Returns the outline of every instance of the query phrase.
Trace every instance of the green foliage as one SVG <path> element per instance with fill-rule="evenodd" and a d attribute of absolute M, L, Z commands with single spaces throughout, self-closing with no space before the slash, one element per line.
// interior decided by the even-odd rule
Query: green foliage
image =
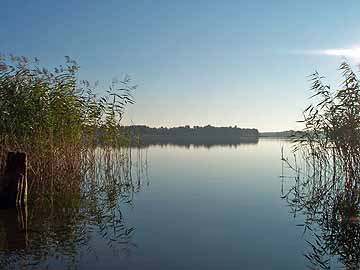
<path fill-rule="evenodd" d="M 55 68 L 52 72 L 39 66 L 37 58 L 31 63 L 27 58 L 23 57 L 0 55 L 0 134 L 21 142 L 34 143 L 34 138 L 38 144 L 49 137 L 52 144 L 65 143 L 78 143 L 90 134 L 95 135 L 95 130 L 100 129 L 110 132 L 117 128 L 123 116 L 125 105 L 134 103 L 131 91 L 136 87 L 130 85 L 130 79 L 126 78 L 120 82 L 114 81 L 107 91 L 101 91 L 105 94 L 98 97 L 95 93 L 97 85 L 91 86 L 88 81 L 78 81 L 78 75 L 79 65 L 67 56 L 65 64 Z"/>
<path fill-rule="evenodd" d="M 130 202 L 134 195 L 140 188 L 140 174 L 136 183 L 132 178 L 132 170 L 131 149 L 121 146 L 132 138 L 124 138 L 120 132 L 119 124 L 122 119 L 126 105 L 135 103 L 130 91 L 135 89 L 128 77 L 119 82 L 113 81 L 109 89 L 100 91 L 103 95 L 96 95 L 97 86 L 78 79 L 79 65 L 68 57 L 64 65 L 57 67 L 52 71 L 40 67 L 37 58 L 33 63 L 22 57 L 0 55 L 0 168 L 4 167 L 5 158 L 8 151 L 21 151 L 27 153 L 28 161 L 27 171 L 29 212 L 26 207 L 20 216 L 3 214 L 2 219 L 6 221 L 10 228 L 16 228 L 21 225 L 20 236 L 26 238 L 26 248 L 17 250 L 16 256 L 0 255 L 0 264 L 8 268 L 17 264 L 16 257 L 20 258 L 22 266 L 26 256 L 29 265 L 53 259 L 52 243 L 57 246 L 58 255 L 70 258 L 69 268 L 76 267 L 77 253 L 81 246 L 87 247 L 93 227 L 98 227 L 99 237 L 103 237 L 112 249 L 128 245 L 134 229 L 125 225 L 119 206 L 122 201 Z M 10 239 L 14 230 L 5 229 L 5 235 Z M 138 160 L 137 166 L 142 163 Z"/>
<path fill-rule="evenodd" d="M 51 200 L 56 196 L 63 196 L 60 194 L 76 194 L 80 192 L 80 187 L 85 180 L 86 173 L 97 165 L 93 157 L 98 153 L 97 146 L 102 146 L 103 152 L 108 154 L 107 165 L 111 169 L 120 166 L 119 159 L 115 159 L 109 153 L 113 152 L 113 147 L 123 146 L 126 141 L 119 131 L 119 124 L 123 116 L 126 105 L 135 103 L 130 91 L 135 89 L 128 77 L 119 82 L 113 81 L 109 89 L 100 91 L 102 95 L 96 95 L 98 84 L 92 85 L 87 81 L 78 80 L 79 65 L 67 56 L 64 65 L 59 66 L 50 71 L 39 66 L 39 60 L 30 61 L 24 57 L 0 55 L 0 169 L 4 167 L 4 162 L 8 151 L 19 151 L 26 152 L 28 157 L 29 200 L 39 198 Z"/>

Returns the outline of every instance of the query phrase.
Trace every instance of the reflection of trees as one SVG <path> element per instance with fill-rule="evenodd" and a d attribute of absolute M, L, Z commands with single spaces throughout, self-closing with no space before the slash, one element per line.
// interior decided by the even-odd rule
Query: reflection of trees
<path fill-rule="evenodd" d="M 144 171 L 141 150 L 124 149 L 114 150 L 96 148 L 85 153 L 88 162 L 81 172 L 66 175 L 58 173 L 62 177 L 67 177 L 65 183 L 78 183 L 70 189 L 66 188 L 66 192 L 54 188 L 52 193 L 44 197 L 42 191 L 31 196 L 32 200 L 28 204 L 28 215 L 26 219 L 27 229 L 19 222 L 19 216 L 25 216 L 18 210 L 7 210 L 11 214 L 0 215 L 0 258 L 0 265 L 10 268 L 21 265 L 43 267 L 51 260 L 59 260 L 67 263 L 69 268 L 75 268 L 82 254 L 90 253 L 97 257 L 96 247 L 91 240 L 99 237 L 107 244 L 108 248 L 117 254 L 128 254 L 136 246 L 131 239 L 136 229 L 126 222 L 122 213 L 122 205 L 127 204 L 132 204 L 134 194 L 141 189 L 141 175 Z M 132 156 L 132 152 L 137 153 Z"/>
<path fill-rule="evenodd" d="M 209 149 L 213 147 L 220 146 L 225 146 L 237 148 L 243 145 L 252 145 L 258 143 L 258 137 L 238 138 L 215 138 L 197 137 L 193 138 L 179 137 L 157 137 L 159 138 L 149 139 L 146 141 L 142 142 L 142 147 L 147 147 L 151 145 L 155 145 L 164 146 L 170 145 L 188 148 L 192 147 L 197 148 L 207 148 Z"/>

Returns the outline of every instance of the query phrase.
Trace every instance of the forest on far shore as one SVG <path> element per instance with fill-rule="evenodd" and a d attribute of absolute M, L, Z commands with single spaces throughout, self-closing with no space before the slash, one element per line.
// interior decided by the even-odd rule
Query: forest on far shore
<path fill-rule="evenodd" d="M 209 125 L 203 127 L 197 126 L 190 127 L 189 125 L 169 128 L 167 127 L 154 128 L 143 125 L 135 125 L 131 126 L 124 126 L 120 127 L 120 133 L 130 138 L 138 138 L 140 143 L 151 144 L 173 144 L 188 145 L 192 144 L 197 145 L 215 145 L 228 144 L 251 143 L 257 143 L 259 135 L 259 131 L 256 129 L 232 127 L 216 127 Z"/>
<path fill-rule="evenodd" d="M 238 128 L 237 126 L 231 127 L 216 127 L 209 125 L 203 127 L 199 126 L 190 127 L 189 125 L 169 128 L 167 127 L 154 128 L 143 125 L 135 125 L 131 126 L 124 126 L 119 129 L 123 134 L 139 136 L 141 137 L 146 136 L 185 136 L 208 137 L 259 137 L 259 131 L 254 128 Z"/>

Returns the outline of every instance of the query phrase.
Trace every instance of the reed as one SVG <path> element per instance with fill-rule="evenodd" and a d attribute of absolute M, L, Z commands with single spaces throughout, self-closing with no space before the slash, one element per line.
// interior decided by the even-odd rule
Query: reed
<path fill-rule="evenodd" d="M 312 102 L 304 111 L 304 118 L 301 122 L 306 126 L 303 131 L 293 138 L 295 145 L 296 159 L 290 163 L 288 158 L 281 158 L 295 174 L 295 182 L 283 195 L 294 215 L 302 214 L 305 218 L 304 225 L 304 232 L 311 232 L 311 240 L 308 241 L 310 248 L 309 252 L 305 253 L 305 257 L 309 260 L 311 269 L 331 269 L 333 258 L 348 269 L 358 269 L 360 265 L 360 254 L 357 247 L 360 233 L 360 82 L 356 74 L 348 63 L 343 62 L 339 69 L 343 78 L 340 87 L 334 90 L 328 85 L 323 83 L 324 78 L 316 72 L 310 76 L 311 88 L 314 93 L 311 98 Z"/>
<path fill-rule="evenodd" d="M 21 57 L 10 55 L 0 55 L 0 168 L 4 167 L 4 157 L 8 151 L 21 151 L 26 152 L 28 156 L 30 187 L 29 195 L 37 194 L 37 198 L 44 198 L 53 192 L 60 191 L 65 194 L 78 190 L 88 168 L 92 166 L 94 161 L 90 158 L 99 145 L 108 150 L 128 144 L 131 139 L 119 133 L 119 127 L 126 105 L 135 103 L 131 93 L 136 88 L 128 77 L 119 82 L 114 80 L 107 90 L 98 90 L 98 84 L 91 85 L 88 81 L 78 80 L 79 65 L 67 56 L 65 63 L 51 70 L 41 67 L 37 58 L 31 61 L 25 57 Z M 111 159 L 107 162 L 116 167 L 118 160 Z M 97 91 L 104 93 L 98 96 Z"/>
<path fill-rule="evenodd" d="M 313 103 L 306 108 L 304 112 L 304 120 L 299 121 L 305 123 L 305 128 L 300 136 L 296 137 L 294 140 L 297 145 L 296 149 L 301 150 L 307 157 L 312 156 L 312 162 L 319 162 L 312 167 L 318 167 L 322 164 L 327 166 L 331 165 L 333 173 L 333 177 L 332 181 L 335 186 L 337 180 L 338 182 L 337 171 L 341 174 L 346 173 L 342 178 L 348 188 L 359 186 L 360 150 L 360 83 L 355 73 L 349 64 L 345 62 L 340 65 L 340 70 L 343 77 L 343 81 L 339 89 L 332 90 L 329 85 L 323 84 L 323 78 L 317 72 L 312 75 L 310 79 L 312 84 L 311 89 L 315 92 L 312 98 Z"/>
<path fill-rule="evenodd" d="M 134 247 L 131 238 L 135 230 L 123 217 L 121 208 L 124 203 L 131 204 L 135 193 L 140 190 L 144 163 L 139 150 L 138 155 L 132 155 L 135 150 L 130 147 L 136 139 L 122 134 L 119 127 L 127 105 L 135 103 L 131 94 L 135 87 L 129 78 L 117 82 L 113 81 L 108 89 L 102 90 L 86 81 L 79 81 L 78 76 L 79 67 L 76 62 L 67 57 L 64 65 L 55 68 L 51 71 L 41 67 L 38 60 L 30 61 L 24 57 L 0 55 L 0 169 L 4 168 L 7 151 L 21 151 L 27 153 L 28 163 L 29 197 L 24 209 L 16 209 L 12 212 L 1 212 L 0 225 L 0 232 L 8 243 L 0 243 L 0 249 L 7 245 L 5 252 L 0 252 L 0 264 L 9 268 L 18 266 L 35 267 L 59 256 L 69 260 L 69 268 L 75 268 L 77 264 L 76 260 L 81 252 L 89 252 L 96 256 L 96 250 L 92 250 L 90 243 L 93 237 L 102 237 L 112 250 L 127 253 Z M 20 233 L 14 234 L 12 228 L 20 227 Z M 9 249 L 9 244 L 14 243 L 14 250 Z M 19 216 L 24 220 L 19 224 Z M 13 252 L 11 257 L 7 252 Z M 99 96 L 96 92 L 104 93 Z"/>

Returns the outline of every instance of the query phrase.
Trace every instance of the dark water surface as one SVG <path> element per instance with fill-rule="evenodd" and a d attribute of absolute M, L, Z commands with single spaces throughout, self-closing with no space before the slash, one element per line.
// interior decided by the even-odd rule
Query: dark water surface
<path fill-rule="evenodd" d="M 91 201 L 71 213 L 72 206 L 65 207 L 60 211 L 68 213 L 65 219 L 61 213 L 47 213 L 59 217 L 54 224 L 39 225 L 39 232 L 34 228 L 29 228 L 27 233 L 16 227 L 21 227 L 21 220 L 16 215 L 2 212 L 0 218 L 0 243 L 3 268 L 45 269 L 257 269 L 306 269 L 307 261 L 303 254 L 309 248 L 303 236 L 303 228 L 295 225 L 301 222 L 301 217 L 294 219 L 281 195 L 283 180 L 279 177 L 282 171 L 281 148 L 289 149 L 289 142 L 271 139 L 260 139 L 258 143 L 233 146 L 194 147 L 174 146 L 152 146 L 141 150 L 142 157 L 146 157 L 146 166 L 135 167 L 132 173 L 135 183 L 131 195 L 121 200 L 106 200 L 100 204 L 113 210 L 100 212 L 88 211 L 92 206 Z M 285 187 L 293 183 L 291 179 L 285 179 Z M 110 192 L 103 196 L 112 197 Z M 40 218 L 37 224 L 43 224 Z"/>

